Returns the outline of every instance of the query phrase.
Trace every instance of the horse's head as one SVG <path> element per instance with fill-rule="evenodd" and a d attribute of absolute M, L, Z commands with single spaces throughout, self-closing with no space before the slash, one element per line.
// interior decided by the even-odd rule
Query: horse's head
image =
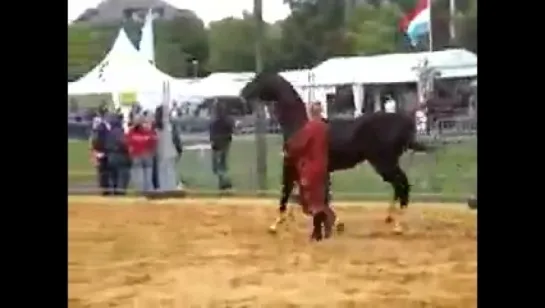
<path fill-rule="evenodd" d="M 243 99 L 247 107 L 246 109 L 251 111 L 255 110 L 255 105 L 257 101 L 264 102 L 272 110 L 274 115 L 284 130 L 285 136 L 289 135 L 304 123 L 307 119 L 305 105 L 301 98 L 290 83 L 280 75 L 276 73 L 267 72 L 263 72 L 256 75 L 241 91 L 240 95 Z"/>
<path fill-rule="evenodd" d="M 249 82 L 244 86 L 239 95 L 244 99 L 250 110 L 254 111 L 254 105 L 257 100 L 262 101 L 267 103 L 274 102 L 279 100 L 279 96 L 282 90 L 280 84 L 279 78 L 283 78 L 277 74 L 268 72 L 263 72 L 258 74 Z"/>

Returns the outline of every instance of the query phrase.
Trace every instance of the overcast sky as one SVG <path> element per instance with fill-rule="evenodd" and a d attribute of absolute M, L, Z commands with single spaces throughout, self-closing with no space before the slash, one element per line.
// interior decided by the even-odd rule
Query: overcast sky
<path fill-rule="evenodd" d="M 253 0 L 163 0 L 180 9 L 188 9 L 193 11 L 207 24 L 213 21 L 222 19 L 226 17 L 241 17 L 243 10 L 253 11 Z M 285 18 L 289 13 L 289 7 L 283 3 L 283 0 L 263 0 L 263 18 L 268 22 L 274 22 Z M 88 8 L 96 7 L 102 0 L 68 0 L 68 21 L 69 23 L 76 18 Z"/>

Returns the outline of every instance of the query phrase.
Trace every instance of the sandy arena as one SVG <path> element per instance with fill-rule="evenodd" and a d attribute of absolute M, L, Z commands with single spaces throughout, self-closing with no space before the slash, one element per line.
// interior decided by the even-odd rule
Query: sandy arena
<path fill-rule="evenodd" d="M 385 224 L 386 203 L 359 203 L 357 207 L 338 203 L 336 209 L 346 225 L 346 232 L 327 242 L 309 243 L 309 220 L 297 211 L 296 221 L 274 236 L 267 233 L 267 228 L 276 215 L 275 201 L 241 199 L 148 201 L 136 199 L 105 199 L 97 197 L 69 197 L 69 307 L 140 307 L 144 308 L 169 307 L 366 307 L 374 308 L 447 307 L 476 308 L 477 288 L 477 250 L 476 212 L 471 212 L 465 205 L 429 204 L 412 204 L 407 220 L 410 230 L 401 236 L 390 233 L 391 227 Z"/>

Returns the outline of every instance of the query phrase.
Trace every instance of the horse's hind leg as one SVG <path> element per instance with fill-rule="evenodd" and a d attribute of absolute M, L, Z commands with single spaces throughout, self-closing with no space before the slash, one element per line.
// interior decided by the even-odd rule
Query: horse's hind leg
<path fill-rule="evenodd" d="M 410 185 L 406 174 L 398 165 L 395 169 L 394 184 L 393 182 L 396 197 L 400 202 L 400 207 L 399 220 L 395 222 L 394 231 L 397 233 L 403 233 L 403 227 L 405 212 L 407 208 L 409 203 L 410 189 Z"/>

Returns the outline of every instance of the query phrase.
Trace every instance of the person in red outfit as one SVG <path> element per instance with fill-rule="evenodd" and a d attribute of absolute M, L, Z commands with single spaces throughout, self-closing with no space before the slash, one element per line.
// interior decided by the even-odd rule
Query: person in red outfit
<path fill-rule="evenodd" d="M 310 239 L 320 241 L 323 237 L 322 228 L 324 229 L 326 238 L 330 237 L 333 224 L 335 220 L 335 214 L 326 204 L 326 191 L 325 186 L 328 174 L 328 124 L 324 123 L 321 117 L 322 109 L 320 103 L 312 103 L 309 108 L 309 121 L 292 137 L 287 141 L 285 149 L 287 156 L 295 166 L 298 174 L 298 184 L 300 192 L 301 204 L 305 213 L 313 216 L 313 231 Z"/>
<path fill-rule="evenodd" d="M 152 180 L 153 174 L 153 156 L 155 155 L 157 143 L 157 135 L 154 129 L 152 129 L 150 122 L 140 115 L 135 121 L 133 126 L 128 131 L 125 137 L 133 167 L 131 179 L 136 189 L 143 193 L 148 192 L 153 190 L 153 184 Z"/>

